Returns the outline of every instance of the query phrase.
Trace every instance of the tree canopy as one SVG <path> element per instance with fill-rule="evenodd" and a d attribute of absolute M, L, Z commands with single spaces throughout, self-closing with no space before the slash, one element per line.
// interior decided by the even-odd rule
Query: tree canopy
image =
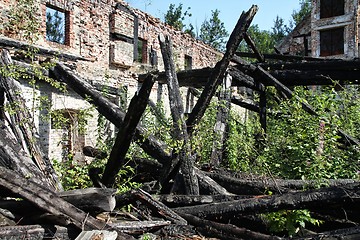
<path fill-rule="evenodd" d="M 225 43 L 225 39 L 228 35 L 228 33 L 225 28 L 224 23 L 220 20 L 219 15 L 220 11 L 217 9 L 213 11 L 210 19 L 208 20 L 204 20 L 204 21 L 201 26 L 200 31 L 199 39 L 201 40 L 205 43 L 217 49 L 222 50 L 224 49 Z"/>

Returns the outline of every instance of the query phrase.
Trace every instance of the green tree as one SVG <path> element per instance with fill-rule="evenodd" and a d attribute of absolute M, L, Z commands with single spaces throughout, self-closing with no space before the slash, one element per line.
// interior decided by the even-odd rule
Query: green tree
<path fill-rule="evenodd" d="M 273 51 L 273 46 L 275 45 L 275 41 L 272 32 L 265 30 L 260 30 L 259 26 L 256 24 L 250 26 L 247 32 L 255 42 L 257 49 L 262 53 L 272 53 Z M 245 41 L 242 41 L 239 47 L 239 51 L 243 52 L 247 52 L 251 51 L 249 47 Z"/>
<path fill-rule="evenodd" d="M 311 0 L 300 0 L 300 10 L 298 11 L 294 10 L 292 16 L 293 20 L 293 24 L 297 25 L 298 24 L 309 14 L 311 13 L 311 8 L 312 10 L 311 4 Z"/>
<path fill-rule="evenodd" d="M 225 28 L 224 23 L 220 20 L 219 15 L 220 11 L 217 9 L 214 11 L 212 11 L 212 15 L 210 19 L 208 20 L 204 20 L 204 21 L 201 26 L 200 31 L 199 39 L 205 43 L 219 50 L 223 50 L 225 45 L 225 39 L 228 35 L 228 33 Z"/>
<path fill-rule="evenodd" d="M 280 17 L 278 15 L 274 21 L 274 25 L 272 28 L 272 37 L 275 42 L 276 43 L 277 43 L 283 39 L 292 29 L 286 25 L 284 23 L 284 19 L 283 19 Z"/>
<path fill-rule="evenodd" d="M 187 17 L 191 17 L 193 15 L 188 11 L 192 8 L 188 7 L 183 13 L 183 4 L 181 3 L 176 7 L 175 8 L 175 4 L 171 4 L 170 3 L 169 8 L 164 17 L 165 23 L 172 26 L 181 31 L 183 31 L 190 34 L 190 35 L 195 36 L 194 29 L 193 25 L 191 23 L 187 28 L 185 23 L 184 25 L 184 21 Z"/>

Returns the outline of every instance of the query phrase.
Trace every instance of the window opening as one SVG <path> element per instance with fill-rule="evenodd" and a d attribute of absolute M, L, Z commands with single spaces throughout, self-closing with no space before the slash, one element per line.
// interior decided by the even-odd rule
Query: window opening
<path fill-rule="evenodd" d="M 320 32 L 320 56 L 328 56 L 335 55 L 344 54 L 344 28 L 335 28 L 337 29 L 332 29 L 321 31 Z"/>
<path fill-rule="evenodd" d="M 326 18 L 344 15 L 344 0 L 321 0 L 320 3 L 320 18 Z"/>
<path fill-rule="evenodd" d="M 137 53 L 137 57 L 136 61 L 140 63 L 147 63 L 147 41 L 139 38 L 138 40 L 137 49 L 136 48 L 138 55 Z"/>
<path fill-rule="evenodd" d="M 58 8 L 49 6 L 46 6 L 46 40 L 53 42 L 55 42 L 61 44 L 67 44 L 68 37 L 67 34 L 68 30 L 67 28 L 68 14 L 64 11 Z"/>
<path fill-rule="evenodd" d="M 191 70 L 192 68 L 192 57 L 187 55 L 185 55 L 185 62 L 184 64 L 185 70 Z"/>

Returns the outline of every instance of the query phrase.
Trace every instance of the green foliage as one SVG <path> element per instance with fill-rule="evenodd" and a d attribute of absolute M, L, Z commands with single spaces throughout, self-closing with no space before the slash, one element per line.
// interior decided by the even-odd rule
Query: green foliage
<path fill-rule="evenodd" d="M 274 51 L 273 48 L 276 42 L 274 36 L 273 38 L 272 32 L 264 30 L 260 30 L 259 26 L 256 23 L 255 25 L 251 25 L 248 30 L 248 33 L 255 42 L 257 49 L 262 53 L 271 53 Z M 247 52 L 251 51 L 250 47 L 247 45 L 245 41 L 242 41 L 239 47 L 239 51 L 243 52 Z"/>
<path fill-rule="evenodd" d="M 305 17 L 311 13 L 312 6 L 311 4 L 311 0 L 299 0 L 300 4 L 300 9 L 301 10 L 297 11 L 294 10 L 292 15 L 293 21 L 295 25 L 299 24 Z"/>
<path fill-rule="evenodd" d="M 179 4 L 176 8 L 174 4 L 170 4 L 168 10 L 164 16 L 165 23 L 176 28 L 177 29 L 181 31 L 183 31 L 183 30 L 193 36 L 195 36 L 195 34 L 193 31 L 194 27 L 191 23 L 187 29 L 185 23 L 184 25 L 184 21 L 187 17 L 191 17 L 193 15 L 188 11 L 192 8 L 188 7 L 183 13 L 183 5 L 184 4 L 180 3 Z M 186 28 L 185 30 L 183 29 Z"/>
<path fill-rule="evenodd" d="M 228 33 L 225 28 L 224 23 L 220 20 L 219 15 L 220 11 L 217 9 L 211 13 L 211 18 L 208 20 L 204 20 L 204 21 L 201 26 L 200 31 L 199 39 L 205 43 L 215 48 L 220 50 L 224 50 L 225 46 L 225 39 L 228 35 Z"/>
<path fill-rule="evenodd" d="M 274 21 L 274 25 L 272 28 L 272 38 L 273 38 L 275 43 L 279 43 L 291 30 L 286 24 L 285 26 L 284 20 L 278 16 L 277 16 L 275 20 Z"/>
<path fill-rule="evenodd" d="M 312 218 L 308 210 L 282 210 L 282 211 L 265 214 L 262 215 L 268 224 L 269 230 L 272 232 L 287 232 L 288 236 L 293 236 L 297 234 L 302 229 L 306 228 L 306 224 L 310 224 L 313 225 L 318 226 L 323 222 L 320 220 Z"/>

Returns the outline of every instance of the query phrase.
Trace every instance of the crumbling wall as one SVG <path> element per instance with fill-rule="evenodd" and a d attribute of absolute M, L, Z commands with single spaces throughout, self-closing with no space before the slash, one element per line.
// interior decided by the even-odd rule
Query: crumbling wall
<path fill-rule="evenodd" d="M 311 34 L 312 56 L 321 56 L 320 51 L 320 32 L 333 29 L 344 28 L 343 40 L 344 44 L 344 54 L 337 54 L 333 56 L 326 56 L 332 58 L 346 58 L 350 59 L 358 56 L 358 10 L 359 2 L 356 0 L 344 0 L 344 14 L 337 16 L 321 18 L 320 13 L 321 11 L 320 0 L 313 0 L 312 3 L 313 4 L 311 24 Z"/>
<path fill-rule="evenodd" d="M 137 9 L 133 9 L 122 1 L 114 0 L 75 0 L 71 1 L 63 0 L 38 0 L 40 4 L 37 15 L 42 23 L 38 33 L 39 38 L 35 44 L 48 48 L 64 52 L 87 59 L 86 61 L 69 62 L 80 76 L 99 86 L 109 86 L 115 88 L 126 87 L 128 91 L 127 95 L 130 99 L 138 89 L 137 75 L 153 70 L 164 70 L 158 38 L 158 34 L 170 35 L 173 42 L 177 69 L 182 70 L 189 66 L 187 61 L 191 61 L 191 68 L 211 67 L 220 59 L 221 53 L 186 34 L 166 25 L 159 20 Z M 61 44 L 46 40 L 46 10 L 48 6 L 64 13 L 66 17 L 65 26 L 65 43 Z M 82 109 L 90 107 L 85 101 L 80 99 L 72 92 L 65 94 L 43 86 L 38 94 L 48 95 L 52 105 L 52 109 Z M 40 118 L 36 118 L 42 138 L 43 147 L 50 157 L 59 159 L 62 152 L 60 131 L 51 128 L 51 123 L 47 123 Z M 94 117 L 89 120 L 84 145 L 95 145 L 97 128 L 96 119 L 96 113 Z M 161 87 L 162 96 L 157 93 L 159 86 L 155 83 L 151 97 L 155 101 L 163 99 L 165 107 L 168 106 L 166 86 Z M 1 14 L 0 19 L 4 20 L 10 8 L 15 7 L 16 1 L 2 1 L 0 8 Z M 144 41 L 141 63 L 136 57 L 137 45 L 140 41 Z M 24 84 L 24 91 L 27 98 L 31 101 L 33 90 Z M 9 36 L 2 30 L 1 35 L 19 39 L 20 36 Z"/>

